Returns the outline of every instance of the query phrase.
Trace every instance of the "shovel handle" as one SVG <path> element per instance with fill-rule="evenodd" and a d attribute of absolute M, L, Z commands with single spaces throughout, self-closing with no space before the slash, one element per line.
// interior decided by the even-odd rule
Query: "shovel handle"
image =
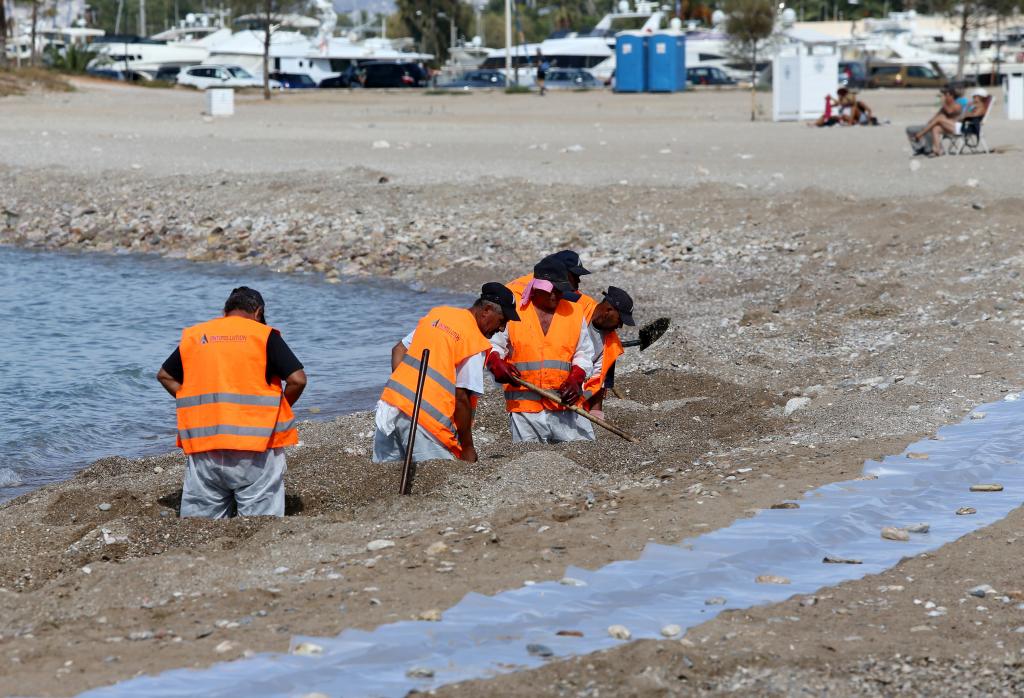
<path fill-rule="evenodd" d="M 637 443 L 636 439 L 628 433 L 612 424 L 604 420 L 593 415 L 584 409 L 576 405 L 563 405 L 568 409 L 609 431 L 632 443 Z M 564 404 L 560 396 L 556 393 L 542 388 L 521 378 L 516 378 L 517 382 L 524 387 L 535 392 L 539 395 L 556 403 Z"/>

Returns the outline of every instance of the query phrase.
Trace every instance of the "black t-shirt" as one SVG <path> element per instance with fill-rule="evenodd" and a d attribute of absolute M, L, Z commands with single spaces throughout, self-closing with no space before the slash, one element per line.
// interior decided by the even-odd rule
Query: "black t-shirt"
<path fill-rule="evenodd" d="M 269 384 L 275 376 L 283 381 L 294 372 L 303 368 L 303 365 L 297 358 L 285 342 L 277 330 L 271 332 L 268 338 L 266 351 L 267 359 L 267 368 L 266 379 Z M 183 366 L 179 347 L 163 362 L 163 369 L 177 381 L 181 383 L 184 379 Z"/>

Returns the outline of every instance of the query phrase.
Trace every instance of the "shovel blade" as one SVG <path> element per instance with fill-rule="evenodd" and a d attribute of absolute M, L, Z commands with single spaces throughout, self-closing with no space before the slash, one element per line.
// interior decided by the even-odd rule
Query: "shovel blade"
<path fill-rule="evenodd" d="M 639 332 L 639 344 L 641 351 L 643 351 L 665 334 L 670 325 L 670 319 L 666 317 L 661 317 L 641 328 Z"/>

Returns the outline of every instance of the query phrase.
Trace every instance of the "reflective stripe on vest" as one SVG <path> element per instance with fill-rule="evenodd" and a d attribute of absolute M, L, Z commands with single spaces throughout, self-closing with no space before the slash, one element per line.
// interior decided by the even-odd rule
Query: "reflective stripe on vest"
<path fill-rule="evenodd" d="M 457 436 L 457 431 L 454 424 L 450 419 L 431 404 L 422 399 L 421 404 L 421 410 L 424 410 L 445 427 L 453 436 Z M 393 390 L 409 400 L 411 402 L 415 400 L 415 392 L 394 380 L 390 379 L 386 384 L 386 388 Z"/>
<path fill-rule="evenodd" d="M 516 363 L 516 367 L 521 371 L 531 371 L 545 369 L 554 369 L 569 372 L 572 366 L 571 362 L 559 360 L 543 360 L 541 361 L 536 361 L 520 362 Z"/>
<path fill-rule="evenodd" d="M 184 375 L 182 385 L 176 396 L 178 443 L 187 454 L 216 450 L 236 450 L 260 452 L 297 443 L 294 415 L 285 399 L 278 378 L 268 383 L 266 377 L 266 343 L 273 328 L 243 317 L 233 316 L 220 318 L 184 329 L 179 347 Z"/>
<path fill-rule="evenodd" d="M 429 377 L 454 396 L 456 388 L 454 384 L 442 375 L 434 368 L 428 365 L 428 377 Z M 408 354 L 403 357 L 402 362 L 409 365 L 418 372 L 420 370 L 421 360 Z"/>
<path fill-rule="evenodd" d="M 210 393 L 183 398 L 176 398 L 176 407 L 192 407 L 202 405 L 218 403 L 227 403 L 243 405 L 277 406 L 280 401 L 280 397 L 276 396 L 249 395 L 236 393 Z"/>
<path fill-rule="evenodd" d="M 557 391 L 572 370 L 572 360 L 579 343 L 585 310 L 581 304 L 564 301 L 559 302 L 546 334 L 542 330 L 538 313 L 533 303 L 520 311 L 521 321 L 508 324 L 510 351 L 507 359 L 521 371 L 523 379 L 543 389 Z M 510 384 L 505 387 L 506 409 L 511 412 L 525 412 L 536 413 L 544 410 L 557 411 L 566 410 L 566 406 Z"/>
<path fill-rule="evenodd" d="M 418 424 L 458 458 L 461 454 L 457 428 L 454 423 L 456 403 L 456 366 L 469 357 L 490 349 L 490 343 L 480 331 L 473 313 L 468 310 L 448 307 L 439 307 L 431 310 L 417 325 L 412 342 L 402 360 L 392 373 L 381 395 L 381 399 L 411 417 L 423 350 L 429 348 L 430 354 Z"/>

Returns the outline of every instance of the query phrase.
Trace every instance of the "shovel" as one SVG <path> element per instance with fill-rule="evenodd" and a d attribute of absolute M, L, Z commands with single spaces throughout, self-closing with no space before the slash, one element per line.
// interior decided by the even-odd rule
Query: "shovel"
<path fill-rule="evenodd" d="M 632 443 L 637 443 L 636 439 L 625 431 L 606 421 L 593 415 L 586 410 L 578 406 L 564 403 L 558 393 L 544 389 L 521 378 L 515 378 L 516 382 L 522 386 L 553 402 L 561 404 L 568 409 L 611 432 Z"/>
<path fill-rule="evenodd" d="M 645 350 L 660 338 L 667 330 L 670 324 L 670 318 L 663 317 L 655 320 L 640 329 L 638 339 L 622 341 L 623 347 L 630 347 L 639 346 L 641 351 Z"/>

